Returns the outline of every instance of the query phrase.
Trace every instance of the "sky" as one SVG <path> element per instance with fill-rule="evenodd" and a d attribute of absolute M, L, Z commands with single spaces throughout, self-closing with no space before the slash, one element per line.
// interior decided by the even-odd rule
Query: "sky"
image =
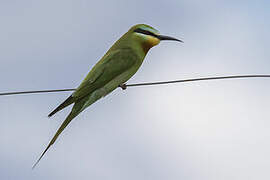
<path fill-rule="evenodd" d="M 117 89 L 109 95 L 94 104 L 73 120 L 46 154 L 35 169 L 31 168 L 69 112 L 70 107 L 49 119 L 46 115 L 69 96 L 70 92 L 28 95 L 6 96 L 0 97 L 1 124 L 0 129 L 0 179 L 27 180 L 59 179 L 68 180 L 74 179 L 113 180 L 137 179 L 204 180 L 269 179 L 270 157 L 270 110 L 270 79 L 245 79 L 187 83 L 147 87 L 131 87 L 124 91 Z M 270 74 L 270 52 L 268 46 L 270 38 L 270 2 L 265 0 L 252 1 L 232 0 L 208 0 L 202 1 L 194 0 L 138 1 L 120 0 L 111 1 L 61 0 L 34 1 L 0 0 L 0 63 L 0 92 L 51 89 L 74 88 L 78 86 L 88 72 L 118 38 L 132 26 L 139 23 L 149 24 L 159 30 L 161 34 L 169 35 L 184 40 L 184 44 L 173 42 L 162 42 L 157 46 L 150 50 L 141 68 L 127 83 L 132 83 L 227 75 L 260 74 Z"/>

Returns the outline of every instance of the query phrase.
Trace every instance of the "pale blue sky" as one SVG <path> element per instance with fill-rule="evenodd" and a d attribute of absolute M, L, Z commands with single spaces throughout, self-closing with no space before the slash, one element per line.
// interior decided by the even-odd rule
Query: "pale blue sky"
<path fill-rule="evenodd" d="M 231 80 L 191 83 L 156 87 L 130 88 L 125 92 L 118 89 L 86 110 L 73 121 L 47 153 L 33 172 L 31 168 L 69 111 L 69 107 L 49 120 L 46 115 L 71 93 L 61 93 L 37 95 L 27 95 L 0 97 L 0 109 L 2 125 L 0 129 L 0 179 L 29 180 L 44 179 L 92 179 L 99 180 L 154 179 L 159 180 L 168 179 L 172 180 L 261 179 L 269 179 L 270 157 L 270 110 L 270 81 L 266 79 L 254 79 L 250 80 Z M 270 1 L 262 1 L 169 0 L 161 2 L 152 0 L 122 1 L 100 1 L 62 0 L 34 1 L 0 0 L 0 62 L 0 92 L 20 90 L 68 88 L 77 87 L 91 68 L 114 42 L 133 25 L 139 23 L 146 23 L 158 29 L 161 33 L 183 39 L 186 43 L 163 42 L 149 52 L 142 67 L 129 82 L 167 80 L 220 75 L 247 74 L 270 74 L 270 53 L 268 46 L 270 39 Z"/>

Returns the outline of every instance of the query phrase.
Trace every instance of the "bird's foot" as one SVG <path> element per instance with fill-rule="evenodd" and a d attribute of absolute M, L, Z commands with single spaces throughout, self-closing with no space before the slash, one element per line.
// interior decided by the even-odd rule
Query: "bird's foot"
<path fill-rule="evenodd" d="M 127 89 L 127 85 L 126 84 L 122 84 L 118 86 L 122 88 L 122 90 L 126 90 Z"/>

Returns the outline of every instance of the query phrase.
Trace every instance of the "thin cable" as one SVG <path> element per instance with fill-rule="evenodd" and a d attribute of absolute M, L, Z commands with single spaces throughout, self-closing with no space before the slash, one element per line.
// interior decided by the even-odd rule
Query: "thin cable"
<path fill-rule="evenodd" d="M 203 81 L 215 80 L 226 79 L 234 79 L 253 78 L 270 78 L 270 75 L 237 75 L 233 76 L 223 76 L 209 77 L 199 78 L 187 79 L 168 81 L 150 82 L 143 83 L 129 84 L 126 85 L 126 84 L 119 86 L 120 87 L 124 90 L 125 89 L 128 87 L 145 86 L 160 85 L 165 84 L 182 83 L 186 82 Z M 0 93 L 0 96 L 15 95 L 24 94 L 28 94 L 47 93 L 58 92 L 73 91 L 77 89 L 57 89 L 55 90 L 48 90 L 28 91 L 10 92 L 4 93 Z"/>
<path fill-rule="evenodd" d="M 235 76 L 222 76 L 212 77 L 200 78 L 186 79 L 180 80 L 168 81 L 152 82 L 148 83 L 144 83 L 130 84 L 126 85 L 127 87 L 138 86 L 143 86 L 160 85 L 164 84 L 181 83 L 187 82 L 202 81 L 212 80 L 229 79 L 235 79 L 252 78 L 269 78 L 270 76 L 270 75 L 237 75 Z"/>
<path fill-rule="evenodd" d="M 14 92 L 0 93 L 0 96 L 14 95 L 25 94 L 30 94 L 45 93 L 60 92 L 70 91 L 74 91 L 76 89 L 58 89 L 56 90 L 46 90 L 30 91 L 24 91 Z"/>

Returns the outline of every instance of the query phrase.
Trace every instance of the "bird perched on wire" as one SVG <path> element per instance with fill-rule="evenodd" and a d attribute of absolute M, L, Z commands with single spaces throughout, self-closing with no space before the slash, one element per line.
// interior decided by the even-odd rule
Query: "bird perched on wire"
<path fill-rule="evenodd" d="M 50 117 L 61 110 L 70 105 L 74 104 L 71 111 L 57 131 L 52 139 L 33 167 L 34 168 L 38 163 L 50 147 L 56 140 L 61 133 L 72 120 L 81 112 L 86 108 L 98 100 L 111 92 L 119 86 L 125 89 L 125 82 L 131 78 L 137 71 L 141 65 L 149 49 L 159 44 L 163 40 L 171 40 L 181 42 L 181 40 L 168 36 L 160 35 L 158 31 L 149 25 L 139 24 L 132 27 L 116 42 L 114 44 L 88 74 L 79 86 L 67 99 L 48 115 Z"/>

